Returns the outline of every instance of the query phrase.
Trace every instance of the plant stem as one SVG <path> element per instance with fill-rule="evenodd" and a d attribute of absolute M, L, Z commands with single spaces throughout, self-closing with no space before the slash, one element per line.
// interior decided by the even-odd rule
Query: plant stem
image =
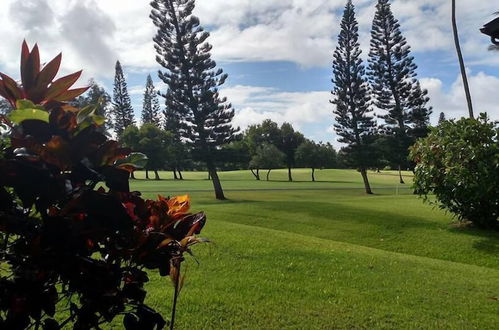
<path fill-rule="evenodd" d="M 178 264 L 177 270 L 177 274 L 174 285 L 175 286 L 174 295 L 173 305 L 172 310 L 170 326 L 170 330 L 174 330 L 174 325 L 175 319 L 176 309 L 179 292 L 180 273 L 181 269 L 181 261 L 179 261 Z"/>

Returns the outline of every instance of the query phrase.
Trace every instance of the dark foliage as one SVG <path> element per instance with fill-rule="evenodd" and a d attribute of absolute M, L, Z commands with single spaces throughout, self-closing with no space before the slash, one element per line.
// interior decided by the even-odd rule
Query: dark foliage
<path fill-rule="evenodd" d="M 335 106 L 334 113 L 336 117 L 335 129 L 340 138 L 340 142 L 347 144 L 343 152 L 347 153 L 361 173 L 364 181 L 366 193 L 372 194 L 367 175 L 367 169 L 369 156 L 369 136 L 374 133 L 375 122 L 370 113 L 370 101 L 367 83 L 364 79 L 365 69 L 361 57 L 360 45 L 358 41 L 358 25 L 355 15 L 353 3 L 349 0 L 346 6 L 341 24 L 341 31 L 338 38 L 338 45 L 334 53 L 333 70 L 333 80 L 334 88 L 332 92 L 334 96 L 332 102 Z"/>
<path fill-rule="evenodd" d="M 219 95 L 218 88 L 225 82 L 227 75 L 223 73 L 222 69 L 216 69 L 216 63 L 211 58 L 210 52 L 212 47 L 207 41 L 209 34 L 200 25 L 199 19 L 191 14 L 195 5 L 195 0 L 155 0 L 151 2 L 152 10 L 150 16 L 158 30 L 154 40 L 157 53 L 157 61 L 165 70 L 159 72 L 159 77 L 169 88 L 166 99 L 166 106 L 180 121 L 176 129 L 180 131 L 183 139 L 189 143 L 199 158 L 205 162 L 212 179 L 217 199 L 225 199 L 216 168 L 217 152 L 221 146 L 230 142 L 234 137 L 236 130 L 230 125 L 234 115 L 234 111 L 226 99 Z"/>
<path fill-rule="evenodd" d="M 128 181 L 130 172 L 145 161 L 144 157 L 138 154 L 130 154 L 130 150 L 107 138 L 99 128 L 103 123 L 103 118 L 96 114 L 96 107 L 77 109 L 67 104 L 76 93 L 67 90 L 68 85 L 51 81 L 57 73 L 52 61 L 41 70 L 36 46 L 31 52 L 23 44 L 22 69 L 22 86 L 13 85 L 3 74 L 1 96 L 6 96 L 16 109 L 7 117 L 1 115 L 1 119 L 9 128 L 9 145 L 4 146 L 0 154 L 0 263 L 2 270 L 0 277 L 0 329 L 62 329 L 71 326 L 75 329 L 100 329 L 102 324 L 110 322 L 119 315 L 124 315 L 124 328 L 129 329 L 162 329 L 166 323 L 161 315 L 144 304 L 146 293 L 144 285 L 148 280 L 146 269 L 157 270 L 163 276 L 171 275 L 177 283 L 182 254 L 198 241 L 193 235 L 199 233 L 205 222 L 204 214 L 188 214 L 189 202 L 188 197 L 166 198 L 160 197 L 157 201 L 141 199 L 139 192 L 130 192 Z M 97 186 L 102 181 L 107 188 Z"/>

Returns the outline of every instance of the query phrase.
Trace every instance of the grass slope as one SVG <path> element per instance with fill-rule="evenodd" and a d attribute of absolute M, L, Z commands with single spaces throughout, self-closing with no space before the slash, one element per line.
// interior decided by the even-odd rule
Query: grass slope
<path fill-rule="evenodd" d="M 360 175 L 353 171 L 330 170 L 318 172 L 318 183 L 306 182 L 308 171 L 299 169 L 294 175 L 298 182 L 256 182 L 248 172 L 233 172 L 221 174 L 230 201 L 214 202 L 211 192 L 202 191 L 211 188 L 203 173 L 186 173 L 187 182 L 137 180 L 132 183 L 134 189 L 147 191 L 148 198 L 158 193 L 170 194 L 176 191 L 192 191 L 193 210 L 206 210 L 209 220 L 202 235 L 213 240 L 215 244 L 196 247 L 196 255 L 200 262 L 199 266 L 192 260 L 188 261 L 187 280 L 179 302 L 178 329 L 345 329 L 399 328 L 494 329 L 499 323 L 499 236 L 493 233 L 453 227 L 449 216 L 422 203 L 407 190 L 396 190 L 398 179 L 394 173 L 370 174 L 374 187 L 391 187 L 379 190 L 376 196 L 366 196 L 362 193 Z M 149 302 L 167 315 L 171 304 L 172 289 L 168 279 L 153 278 L 149 286 L 150 291 Z M 285 171 L 276 171 L 275 179 L 285 180 Z"/>

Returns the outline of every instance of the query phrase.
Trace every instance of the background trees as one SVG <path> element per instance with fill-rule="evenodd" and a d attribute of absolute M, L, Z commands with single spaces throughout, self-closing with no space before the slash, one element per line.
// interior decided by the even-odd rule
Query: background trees
<path fill-rule="evenodd" d="M 124 146 L 131 148 L 134 152 L 140 152 L 146 155 L 148 159 L 147 163 L 145 167 L 146 173 L 146 179 L 149 179 L 149 171 L 154 171 L 156 180 L 161 180 L 158 171 L 167 168 L 169 159 L 171 159 L 171 155 L 173 146 L 173 137 L 171 133 L 158 128 L 155 124 L 149 123 L 145 123 L 139 128 L 134 125 L 127 127 L 123 132 L 120 140 Z"/>
<path fill-rule="evenodd" d="M 355 18 L 355 12 L 352 2 L 348 1 L 342 18 L 341 29 L 338 39 L 338 45 L 334 53 L 333 68 L 333 80 L 334 88 L 332 92 L 334 97 L 331 102 L 336 106 L 334 112 L 336 119 L 335 130 L 340 137 L 339 141 L 348 145 L 344 150 L 351 158 L 359 169 L 362 176 L 367 194 L 372 194 L 367 174 L 368 150 L 368 136 L 373 133 L 375 124 L 372 116 L 370 116 L 368 86 L 364 78 L 365 69 L 362 63 L 360 46 L 358 40 L 358 24 Z"/>
<path fill-rule="evenodd" d="M 267 143 L 265 143 L 258 147 L 250 162 L 249 166 L 251 169 L 255 169 L 259 171 L 261 169 L 267 169 L 266 180 L 269 181 L 270 172 L 274 169 L 280 168 L 285 165 L 286 155 L 282 152 L 274 145 Z"/>
<path fill-rule="evenodd" d="M 152 9 L 150 17 L 158 29 L 157 33 L 154 39 L 158 63 L 165 69 L 158 74 L 169 88 L 167 100 L 167 108 L 180 115 L 181 123 L 179 123 L 182 136 L 192 147 L 195 155 L 205 162 L 209 173 L 212 179 L 217 199 L 226 199 L 216 170 L 217 152 L 221 146 L 230 142 L 237 130 L 232 127 L 231 122 L 234 115 L 234 111 L 226 99 L 219 96 L 218 89 L 225 82 L 227 75 L 220 69 L 215 70 L 216 66 L 210 55 L 211 45 L 206 42 L 209 35 L 200 25 L 199 19 L 191 14 L 195 5 L 194 0 L 155 0 L 151 2 Z"/>
<path fill-rule="evenodd" d="M 120 136 L 127 127 L 135 124 L 134 113 L 131 103 L 130 97 L 128 92 L 127 85 L 121 64 L 117 60 L 115 68 L 115 75 L 113 95 L 113 107 L 112 111 L 113 119 L 113 127 L 116 134 Z"/>
<path fill-rule="evenodd" d="M 391 138 L 390 143 L 392 162 L 400 168 L 408 168 L 408 148 L 424 132 L 429 124 L 429 116 L 432 110 L 427 105 L 428 99 L 426 90 L 422 90 L 416 78 L 416 66 L 410 54 L 410 47 L 401 33 L 398 21 L 393 15 L 390 6 L 389 0 L 379 0 L 377 4 L 371 32 L 371 47 L 369 55 L 369 67 L 368 74 L 372 89 L 376 107 L 386 112 L 381 117 L 385 123 L 383 127 L 387 135 Z M 400 173 L 400 183 L 404 182 Z"/>
<path fill-rule="evenodd" d="M 295 132 L 291 124 L 287 123 L 283 123 L 280 128 L 280 139 L 278 147 L 286 156 L 286 164 L 288 171 L 288 181 L 293 181 L 292 177 L 292 173 L 291 169 L 295 166 L 295 153 L 300 144 L 304 142 L 305 140 L 304 136 L 299 132 Z"/>
<path fill-rule="evenodd" d="M 158 98 L 158 94 L 154 86 L 152 79 L 150 75 L 147 76 L 146 86 L 143 99 L 142 119 L 142 123 L 146 123 L 153 124 L 159 127 L 161 126 L 160 111 L 160 107 Z"/>
<path fill-rule="evenodd" d="M 296 163 L 298 166 L 311 168 L 311 178 L 314 183 L 315 181 L 315 170 L 323 168 L 332 168 L 336 166 L 336 152 L 331 144 L 316 143 L 310 140 L 306 140 L 297 148 L 295 157 L 296 159 Z"/>

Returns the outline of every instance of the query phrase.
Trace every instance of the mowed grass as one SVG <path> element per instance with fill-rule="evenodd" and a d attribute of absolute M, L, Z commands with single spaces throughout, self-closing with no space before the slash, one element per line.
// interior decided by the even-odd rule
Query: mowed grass
<path fill-rule="evenodd" d="M 455 226 L 450 216 L 423 203 L 409 189 L 400 186 L 395 172 L 369 173 L 376 195 L 367 197 L 363 192 L 360 175 L 356 171 L 340 170 L 317 171 L 318 182 L 310 183 L 309 170 L 294 170 L 295 183 L 286 182 L 286 170 L 271 173 L 271 182 L 257 182 L 248 171 L 220 173 L 229 201 L 215 201 L 205 173 L 185 173 L 186 182 L 171 181 L 168 173 L 161 173 L 167 180 L 159 181 L 133 180 L 132 189 L 144 191 L 146 197 L 154 198 L 156 194 L 173 195 L 184 192 L 192 192 L 193 211 L 205 210 L 209 219 L 202 235 L 215 243 L 196 247 L 195 252 L 199 265 L 191 258 L 187 259 L 187 279 L 178 304 L 177 325 L 179 329 L 371 329 L 375 328 L 408 329 L 498 329 L 499 322 L 499 234 Z M 148 302 L 168 317 L 171 306 L 172 288 L 168 278 L 161 278 L 151 274 Z M 410 185 L 411 175 L 406 173 L 406 179 Z"/>

